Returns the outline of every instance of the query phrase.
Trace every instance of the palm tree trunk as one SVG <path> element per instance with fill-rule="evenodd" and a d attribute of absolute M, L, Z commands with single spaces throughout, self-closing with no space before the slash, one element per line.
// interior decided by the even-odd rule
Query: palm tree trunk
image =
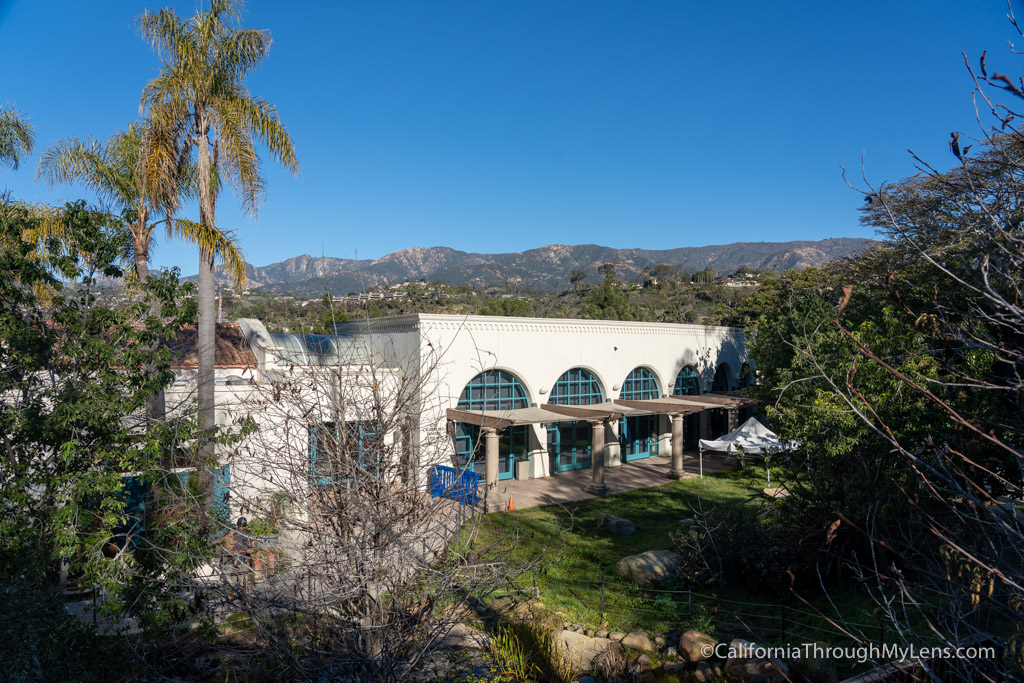
<path fill-rule="evenodd" d="M 133 236 L 134 240 L 135 270 L 140 285 L 145 285 L 149 276 L 148 262 L 149 250 L 149 232 L 146 228 L 146 219 L 145 215 L 140 215 L 140 219 Z M 146 411 L 147 421 L 152 424 L 163 419 L 166 413 L 165 393 L 162 387 L 146 401 Z M 155 300 L 150 306 L 150 315 L 156 316 L 160 315 L 159 305 Z M 156 366 L 150 363 L 145 369 L 148 375 L 156 374 Z"/>
<path fill-rule="evenodd" d="M 213 502 L 213 471 L 214 455 L 213 430 L 215 426 L 215 312 L 214 275 L 214 253 L 210 245 L 200 245 L 200 253 L 198 279 L 198 328 L 197 332 L 198 356 L 197 391 L 200 427 L 204 434 L 199 456 L 198 482 L 206 511 L 212 510 Z M 200 116 L 198 167 L 200 210 L 200 224 L 209 228 L 215 225 L 214 213 L 215 201 L 211 185 L 211 160 L 206 121 Z"/>

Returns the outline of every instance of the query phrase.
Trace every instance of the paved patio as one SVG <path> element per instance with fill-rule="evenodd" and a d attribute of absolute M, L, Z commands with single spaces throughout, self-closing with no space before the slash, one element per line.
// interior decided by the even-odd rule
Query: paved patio
<path fill-rule="evenodd" d="M 550 477 L 522 481 L 514 480 L 503 480 L 487 492 L 484 499 L 486 512 L 506 511 L 510 498 L 516 509 L 520 509 L 585 500 L 596 496 L 585 489 L 592 482 L 592 471 L 588 468 L 566 472 L 562 472 Z M 671 467 L 671 456 L 661 455 L 605 468 L 605 480 L 609 494 L 662 485 L 672 481 L 666 476 Z M 708 474 L 728 469 L 736 465 L 735 458 L 726 463 L 727 455 L 718 453 L 705 453 L 703 459 L 703 472 Z M 684 454 L 685 478 L 699 477 L 699 458 L 695 452 Z"/>

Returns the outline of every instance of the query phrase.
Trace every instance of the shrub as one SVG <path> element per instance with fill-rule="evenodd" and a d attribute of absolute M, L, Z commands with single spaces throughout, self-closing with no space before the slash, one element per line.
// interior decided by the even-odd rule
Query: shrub
<path fill-rule="evenodd" d="M 741 509 L 713 510 L 706 513 L 700 512 L 691 520 L 685 520 L 672 538 L 674 549 L 681 557 L 677 575 L 684 584 L 695 587 L 716 587 L 722 585 L 759 585 L 786 591 L 794 580 L 800 580 L 811 575 L 814 565 L 814 553 L 807 550 L 794 531 L 782 525 L 772 523 L 761 515 L 748 513 Z"/>

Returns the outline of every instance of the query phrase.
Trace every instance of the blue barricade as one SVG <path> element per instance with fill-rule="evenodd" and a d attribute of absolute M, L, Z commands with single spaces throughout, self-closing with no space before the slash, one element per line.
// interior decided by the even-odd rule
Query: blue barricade
<path fill-rule="evenodd" d="M 433 497 L 444 497 L 458 501 L 461 505 L 477 503 L 479 499 L 477 491 L 480 479 L 479 474 L 474 471 L 457 469 L 448 466 L 434 465 L 430 471 L 430 492 Z"/>

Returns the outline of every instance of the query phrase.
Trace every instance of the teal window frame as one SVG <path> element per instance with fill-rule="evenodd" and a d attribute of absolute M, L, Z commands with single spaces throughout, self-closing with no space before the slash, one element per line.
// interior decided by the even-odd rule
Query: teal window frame
<path fill-rule="evenodd" d="M 699 375 L 693 366 L 687 365 L 681 369 L 676 379 L 674 386 L 673 395 L 678 396 L 697 396 L 701 394 Z"/>
<path fill-rule="evenodd" d="M 511 410 L 529 407 L 529 398 L 521 381 L 513 374 L 504 370 L 492 369 L 479 374 L 469 381 L 461 392 L 457 408 L 463 410 Z M 456 455 L 456 463 L 460 469 L 472 469 L 485 476 L 485 460 L 481 457 L 483 446 L 478 426 L 456 421 L 453 436 Z M 515 461 L 528 458 L 528 442 L 529 436 L 527 427 L 511 427 L 502 431 L 499 443 L 499 479 L 509 479 L 514 477 Z"/>
<path fill-rule="evenodd" d="M 659 417 L 654 414 L 619 418 L 619 439 L 621 452 L 627 462 L 658 455 L 660 451 Z"/>
<path fill-rule="evenodd" d="M 660 387 L 653 372 L 644 367 L 638 367 L 629 373 L 623 383 L 620 398 L 626 400 L 653 400 L 661 397 Z"/>
<path fill-rule="evenodd" d="M 557 405 L 592 405 L 604 402 L 604 393 L 599 380 L 585 368 L 575 367 L 562 374 L 554 384 L 549 397 L 549 403 Z"/>
<path fill-rule="evenodd" d="M 552 423 L 548 425 L 548 449 L 554 470 L 560 472 L 591 467 L 593 459 L 591 425 L 583 420 L 574 422 Z M 562 463 L 562 459 L 568 456 L 569 463 Z M 562 436 L 569 436 L 565 440 Z M 563 449 L 563 441 L 566 445 Z"/>
<path fill-rule="evenodd" d="M 381 450 L 380 445 L 381 432 L 379 423 L 375 421 L 355 421 L 342 422 L 348 439 L 355 439 L 355 457 L 359 470 L 366 473 L 372 479 L 377 479 L 379 474 Z M 342 434 L 335 422 L 331 421 L 308 426 L 309 447 L 308 451 L 309 473 L 309 482 L 311 486 L 325 487 L 340 483 L 349 483 L 352 477 L 341 477 L 337 473 L 321 472 L 322 462 L 318 465 L 318 455 L 326 448 L 322 434 L 326 429 L 326 433 L 336 445 L 340 445 Z"/>
<path fill-rule="evenodd" d="M 479 374 L 469 381 L 461 392 L 457 405 L 458 410 L 509 410 L 529 407 L 529 398 L 521 382 L 514 374 L 501 370 L 488 370 Z"/>

